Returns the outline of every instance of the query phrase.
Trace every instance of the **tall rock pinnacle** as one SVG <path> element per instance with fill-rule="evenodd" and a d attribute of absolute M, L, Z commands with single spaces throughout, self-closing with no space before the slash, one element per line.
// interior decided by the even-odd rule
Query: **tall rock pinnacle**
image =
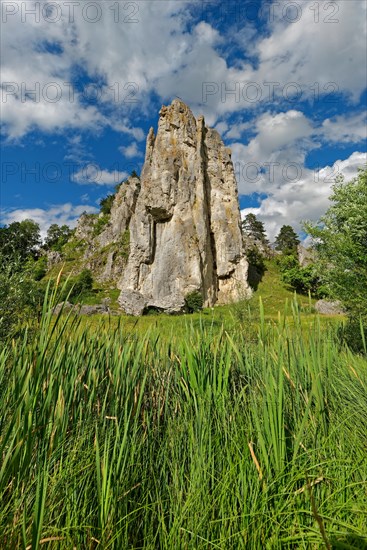
<path fill-rule="evenodd" d="M 175 99 L 169 107 L 163 106 L 160 112 L 157 136 L 151 128 L 147 140 L 146 155 L 141 177 L 141 185 L 129 223 L 130 239 L 130 251 L 128 261 L 119 283 L 121 291 L 119 303 L 127 313 L 140 314 L 147 306 L 173 312 L 182 310 L 186 296 L 193 291 L 199 291 L 202 295 L 206 306 L 235 301 L 250 293 L 247 278 L 248 265 L 243 249 L 237 188 L 230 152 L 224 145 L 218 133 L 206 127 L 203 116 L 196 120 L 191 111 L 182 101 Z"/>

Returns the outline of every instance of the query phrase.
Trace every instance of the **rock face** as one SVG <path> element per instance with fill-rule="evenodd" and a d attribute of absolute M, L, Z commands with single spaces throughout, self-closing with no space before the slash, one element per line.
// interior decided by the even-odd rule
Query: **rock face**
<path fill-rule="evenodd" d="M 315 309 L 318 313 L 326 315 L 340 315 L 345 314 L 345 311 L 340 301 L 336 300 L 334 301 L 330 301 L 322 299 L 317 301 L 315 305 Z"/>
<path fill-rule="evenodd" d="M 250 290 L 247 281 L 248 265 L 243 246 L 237 188 L 230 151 L 226 148 L 217 132 L 206 127 L 203 117 L 195 118 L 189 108 L 181 101 L 175 99 L 170 106 L 161 108 L 157 136 L 151 128 L 147 140 L 146 155 L 140 181 L 133 178 L 120 189 L 111 212 L 111 221 L 99 238 L 101 246 L 117 239 L 121 232 L 129 230 L 130 250 L 127 262 L 118 285 L 121 290 L 119 303 L 126 312 L 139 315 L 144 309 L 152 307 L 172 312 L 183 310 L 186 295 L 194 291 L 200 292 L 206 306 L 231 302 L 250 295 Z"/>
<path fill-rule="evenodd" d="M 315 251 L 309 248 L 305 248 L 304 246 L 298 244 L 297 251 L 299 263 L 302 267 L 306 267 L 311 264 L 315 262 L 316 258 L 316 256 Z"/>

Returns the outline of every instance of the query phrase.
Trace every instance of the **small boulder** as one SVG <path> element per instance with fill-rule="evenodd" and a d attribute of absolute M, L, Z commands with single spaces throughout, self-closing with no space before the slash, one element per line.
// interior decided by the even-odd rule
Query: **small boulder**
<path fill-rule="evenodd" d="M 147 306 L 147 302 L 145 297 L 139 292 L 131 290 L 123 290 L 120 294 L 118 301 L 122 309 L 129 315 L 139 316 L 143 314 L 144 311 Z"/>
<path fill-rule="evenodd" d="M 61 311 L 65 312 L 69 312 L 74 306 L 70 302 L 66 301 L 58 304 L 53 308 L 52 313 L 55 315 L 59 315 Z"/>
<path fill-rule="evenodd" d="M 345 312 L 340 301 L 336 300 L 334 301 L 330 301 L 322 299 L 322 300 L 317 301 L 315 305 L 315 310 L 319 313 L 325 315 L 341 315 L 345 313 Z"/>
<path fill-rule="evenodd" d="M 108 308 L 107 308 L 103 305 L 97 304 L 99 305 L 81 305 L 77 311 L 79 315 L 85 315 L 89 316 L 97 314 L 101 314 L 108 313 Z"/>

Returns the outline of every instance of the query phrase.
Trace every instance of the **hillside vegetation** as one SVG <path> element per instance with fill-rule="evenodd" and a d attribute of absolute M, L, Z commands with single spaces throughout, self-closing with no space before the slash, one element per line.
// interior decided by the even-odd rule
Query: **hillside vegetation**
<path fill-rule="evenodd" d="M 290 304 L 291 319 L 280 315 L 278 321 L 267 322 L 260 303 L 257 325 L 249 331 L 237 320 L 237 330 L 227 331 L 227 326 L 187 321 L 184 337 L 174 340 L 160 336 L 154 325 L 146 333 L 126 331 L 123 318 L 113 328 L 100 319 L 98 327 L 87 327 L 79 317 L 60 315 L 54 320 L 47 302 L 37 332 L 5 345 L 0 356 L 1 463 L 0 474 L 0 548 L 193 548 L 269 548 L 366 548 L 367 466 L 365 419 L 367 408 L 367 361 L 338 345 L 333 327 L 321 328 L 317 318 L 302 323 L 297 303 Z"/>

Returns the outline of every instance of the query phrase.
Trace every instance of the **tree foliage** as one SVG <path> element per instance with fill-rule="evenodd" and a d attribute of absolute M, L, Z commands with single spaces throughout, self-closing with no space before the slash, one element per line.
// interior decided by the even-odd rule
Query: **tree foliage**
<path fill-rule="evenodd" d="M 105 215 L 109 215 L 115 198 L 115 194 L 110 194 L 104 198 L 100 200 L 100 212 Z"/>
<path fill-rule="evenodd" d="M 31 272 L 23 269 L 24 265 L 19 260 L 5 259 L 0 256 L 0 264 L 2 267 L 0 270 L 0 341 L 13 336 L 23 327 L 25 322 L 30 326 L 32 321 L 36 319 L 39 313 L 43 299 L 43 292 L 40 287 L 36 282 Z"/>
<path fill-rule="evenodd" d="M 320 279 L 317 270 L 317 266 L 313 263 L 306 266 L 301 266 L 296 253 L 284 254 L 279 257 L 277 261 L 280 268 L 282 279 L 284 283 L 300 293 L 306 294 L 310 293 L 315 296 L 320 297 L 324 297 L 324 290 L 320 284 Z"/>
<path fill-rule="evenodd" d="M 367 167 L 359 172 L 358 177 L 346 183 L 343 177 L 338 178 L 333 187 L 333 191 L 330 199 L 332 204 L 318 224 L 305 223 L 305 228 L 314 240 L 314 245 L 319 255 L 319 272 L 334 297 L 341 300 L 351 315 L 367 317 Z"/>
<path fill-rule="evenodd" d="M 90 294 L 92 290 L 93 286 L 93 277 L 91 271 L 88 269 L 84 269 L 80 274 L 75 277 L 70 277 L 67 282 L 64 286 L 63 293 L 61 297 L 63 301 L 67 299 L 71 302 L 74 303 L 81 300 Z"/>
<path fill-rule="evenodd" d="M 276 250 L 280 251 L 284 254 L 291 254 L 297 252 L 297 246 L 301 243 L 297 235 L 292 226 L 288 225 L 283 225 L 280 230 L 279 233 L 276 237 L 275 242 L 275 246 Z"/>
<path fill-rule="evenodd" d="M 268 240 L 266 234 L 265 228 L 263 222 L 257 219 L 254 213 L 247 214 L 242 222 L 242 229 L 245 235 L 252 237 L 265 245 L 268 245 Z"/>
<path fill-rule="evenodd" d="M 185 303 L 186 309 L 188 313 L 193 313 L 199 311 L 203 308 L 203 299 L 202 294 L 198 291 L 194 291 L 190 293 L 185 297 Z"/>
<path fill-rule="evenodd" d="M 73 231 L 69 226 L 65 225 L 60 226 L 57 224 L 52 224 L 49 228 L 47 232 L 47 236 L 45 240 L 45 248 L 49 250 L 61 251 L 63 245 L 67 243 L 73 233 Z"/>
<path fill-rule="evenodd" d="M 26 261 L 29 256 L 36 257 L 41 244 L 40 229 L 39 225 L 31 219 L 27 219 L 20 222 L 13 222 L 8 226 L 0 227 L 0 254 L 3 259 L 7 261 L 10 261 L 13 266 L 21 264 Z"/>

